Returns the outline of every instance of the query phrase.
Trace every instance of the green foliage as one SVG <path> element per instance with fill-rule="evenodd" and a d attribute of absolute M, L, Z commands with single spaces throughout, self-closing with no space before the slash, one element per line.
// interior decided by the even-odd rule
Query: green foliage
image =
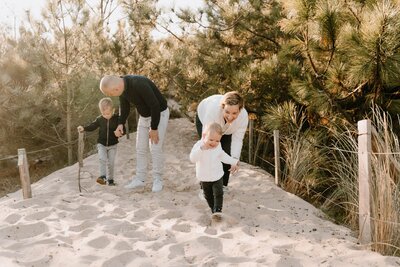
<path fill-rule="evenodd" d="M 177 57 L 182 59 L 180 67 L 182 71 L 180 76 L 184 82 L 180 85 L 179 90 L 185 103 L 197 102 L 208 95 L 235 90 L 242 93 L 246 102 L 246 108 L 253 112 L 261 114 L 266 105 L 272 100 L 280 101 L 287 98 L 286 93 L 288 81 L 286 74 L 286 64 L 282 64 L 278 59 L 277 53 L 280 48 L 279 40 L 285 37 L 277 23 L 281 16 L 281 6 L 275 1 L 268 2 L 262 1 L 205 1 L 205 6 L 200 12 L 199 17 L 186 10 L 177 15 L 188 25 L 199 25 L 203 29 L 196 32 L 194 36 L 185 40 L 186 47 L 178 50 Z M 181 55 L 190 56 L 184 60 Z"/>

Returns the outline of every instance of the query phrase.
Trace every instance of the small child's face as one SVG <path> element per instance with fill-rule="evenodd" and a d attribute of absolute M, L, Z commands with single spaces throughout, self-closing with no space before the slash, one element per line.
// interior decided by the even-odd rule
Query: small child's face
<path fill-rule="evenodd" d="M 109 107 L 104 108 L 101 112 L 101 113 L 104 118 L 108 120 L 109 119 L 112 117 L 114 111 L 113 108 Z"/>
<path fill-rule="evenodd" d="M 214 148 L 218 146 L 220 142 L 222 136 L 219 133 L 211 131 L 212 132 L 208 131 L 204 136 L 204 141 L 205 145 L 211 148 Z"/>

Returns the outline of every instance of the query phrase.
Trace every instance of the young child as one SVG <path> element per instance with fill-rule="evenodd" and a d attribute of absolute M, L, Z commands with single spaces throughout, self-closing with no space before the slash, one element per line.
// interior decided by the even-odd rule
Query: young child
<path fill-rule="evenodd" d="M 222 135 L 222 127 L 217 123 L 208 124 L 202 134 L 202 139 L 197 142 L 193 147 L 190 154 L 190 161 L 196 164 L 196 177 L 201 183 L 205 198 L 212 212 L 212 219 L 221 220 L 221 215 L 223 203 L 223 176 L 224 174 L 222 162 L 228 164 L 232 165 L 230 171 L 234 174 L 238 169 L 238 160 L 231 157 L 225 152 L 222 149 L 220 142 Z"/>
<path fill-rule="evenodd" d="M 97 179 L 97 183 L 104 185 L 106 184 L 110 185 L 115 185 L 114 180 L 114 165 L 115 157 L 117 149 L 118 138 L 115 134 L 118 124 L 118 115 L 114 113 L 113 103 L 111 99 L 107 97 L 103 98 L 99 101 L 99 108 L 102 116 L 98 116 L 93 122 L 88 125 L 84 126 L 78 126 L 77 128 L 79 132 L 88 131 L 93 131 L 99 128 L 99 133 L 97 141 L 97 145 L 99 161 L 99 167 L 100 175 Z M 107 168 L 108 170 L 108 176 L 107 173 Z"/>

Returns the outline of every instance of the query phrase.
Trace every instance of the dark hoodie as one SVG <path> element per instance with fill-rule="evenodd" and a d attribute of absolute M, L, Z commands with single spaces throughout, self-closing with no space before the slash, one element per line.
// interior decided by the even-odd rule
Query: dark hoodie
<path fill-rule="evenodd" d="M 99 134 L 97 142 L 105 146 L 110 146 L 114 145 L 118 143 L 118 139 L 115 135 L 114 132 L 116 129 L 118 125 L 118 121 L 119 117 L 118 114 L 114 114 L 109 120 L 106 119 L 102 116 L 101 115 L 96 118 L 93 122 L 88 125 L 84 126 L 84 130 L 87 131 L 93 131 L 99 128 Z M 125 128 L 124 131 L 125 133 Z"/>

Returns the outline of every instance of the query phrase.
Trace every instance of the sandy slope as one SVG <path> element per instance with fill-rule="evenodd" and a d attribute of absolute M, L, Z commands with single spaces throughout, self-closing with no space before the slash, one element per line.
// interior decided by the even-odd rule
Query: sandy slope
<path fill-rule="evenodd" d="M 244 164 L 238 175 L 232 177 L 230 192 L 225 196 L 224 209 L 225 219 L 219 223 L 211 222 L 209 211 L 205 203 L 198 198 L 198 186 L 194 176 L 194 165 L 189 162 L 188 155 L 193 144 L 196 140 L 194 125 L 185 119 L 170 120 L 165 147 L 167 153 L 164 191 L 156 194 L 151 192 L 151 178 L 147 180 L 145 188 L 137 191 L 122 188 L 135 172 L 134 135 L 129 140 L 121 140 L 117 156 L 116 187 L 101 186 L 95 183 L 97 172 L 97 154 L 85 159 L 82 184 L 86 190 L 79 195 L 77 184 L 77 165 L 62 169 L 42 179 L 32 187 L 34 198 L 23 201 L 20 190 L 0 199 L 0 266 L 146 266 L 400 266 L 400 258 L 383 256 L 357 247 L 357 241 L 349 230 L 320 218 L 320 212 L 308 203 L 274 186 L 272 177 L 260 169 Z"/>

